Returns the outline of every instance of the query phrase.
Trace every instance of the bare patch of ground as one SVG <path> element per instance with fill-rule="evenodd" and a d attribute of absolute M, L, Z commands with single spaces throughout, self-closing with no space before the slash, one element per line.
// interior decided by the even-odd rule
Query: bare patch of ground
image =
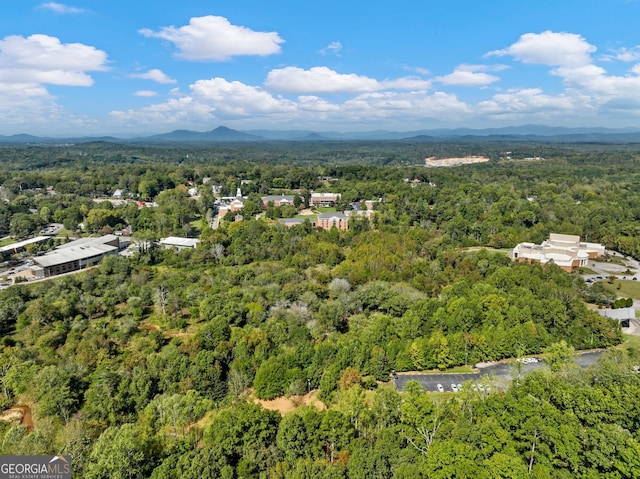
<path fill-rule="evenodd" d="M 304 395 L 298 395 L 287 397 L 281 397 L 270 400 L 260 400 L 252 395 L 251 398 L 256 404 L 260 404 L 265 409 L 279 412 L 283 416 L 293 411 L 302 406 L 312 406 L 321 411 L 327 408 L 317 397 L 318 390 L 314 390 L 309 393 Z"/>
<path fill-rule="evenodd" d="M 0 420 L 10 422 L 18 422 L 23 425 L 27 427 L 27 431 L 31 432 L 34 428 L 32 412 L 30 407 L 25 405 L 14 405 L 0 415 Z"/>

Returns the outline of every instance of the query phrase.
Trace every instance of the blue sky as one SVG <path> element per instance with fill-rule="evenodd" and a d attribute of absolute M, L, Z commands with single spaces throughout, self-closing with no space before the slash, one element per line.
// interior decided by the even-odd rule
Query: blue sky
<path fill-rule="evenodd" d="M 325 0 L 321 2 L 237 0 L 232 1 L 190 0 L 160 2 L 145 0 L 101 0 L 58 2 L 21 0 L 3 3 L 0 18 L 0 134 L 30 133 L 43 135 L 146 134 L 182 129 L 205 131 L 223 125 L 237 129 L 308 129 L 317 131 L 408 130 L 464 127 L 479 128 L 531 124 L 565 126 L 640 127 L 640 0 L 543 0 L 514 2 L 506 0 L 394 0 Z"/>

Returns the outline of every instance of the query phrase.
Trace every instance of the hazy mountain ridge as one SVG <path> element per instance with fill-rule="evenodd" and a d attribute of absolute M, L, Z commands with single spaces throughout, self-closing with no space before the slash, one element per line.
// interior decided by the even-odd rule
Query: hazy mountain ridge
<path fill-rule="evenodd" d="M 467 141 L 481 139 L 491 141 L 516 140 L 563 142 L 597 142 L 630 143 L 640 142 L 640 129 L 626 128 L 622 129 L 554 127 L 542 125 L 523 125 L 511 127 L 478 129 L 465 128 L 420 130 L 403 132 L 380 130 L 357 132 L 340 132 L 332 131 L 318 132 L 310 130 L 255 130 L 241 131 L 222 126 L 209 131 L 176 130 L 166 133 L 130 138 L 120 138 L 112 136 L 95 136 L 56 138 L 52 137 L 41 137 L 28 134 L 0 135 L 0 143 L 29 144 L 52 144 L 83 143 L 101 141 L 124 143 L 196 143 L 241 142 L 296 141 L 413 141 L 420 142 L 453 140 L 458 141 Z"/>

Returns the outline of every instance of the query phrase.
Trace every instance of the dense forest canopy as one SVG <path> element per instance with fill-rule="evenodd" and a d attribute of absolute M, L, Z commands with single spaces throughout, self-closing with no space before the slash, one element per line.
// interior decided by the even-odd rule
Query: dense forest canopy
<path fill-rule="evenodd" d="M 564 364 L 481 394 L 466 386 L 456 397 L 432 395 L 413 384 L 400 394 L 389 379 L 392 372 L 440 369 L 542 353 L 571 357 L 572 350 L 613 347 L 623 340 L 618 323 L 600 316 L 585 303 L 611 304 L 616 296 L 557 267 L 512 263 L 504 250 L 521 241 L 541 242 L 552 232 L 574 234 L 639 259 L 640 159 L 632 146 L 511 144 L 315 143 L 170 147 L 97 144 L 51 147 L 2 147 L 0 230 L 16 238 L 28 238 L 50 222 L 63 223 L 66 235 L 108 233 L 128 226 L 142 247 L 132 256 L 107 256 L 97 268 L 47 281 L 15 285 L 0 292 L 0 405 L 27 405 L 33 412 L 34 428 L 0 420 L 0 451 L 4 454 L 72 454 L 75 477 L 233 478 L 488 477 L 639 477 L 640 421 L 634 405 L 640 397 L 637 350 L 613 350 L 591 370 L 577 370 Z M 290 210 L 271 206 L 257 219 L 261 195 L 293 192 L 307 202 L 311 191 L 332 191 L 342 194 L 337 210 L 348 209 L 353 201 L 375 200 L 373 217 L 352 222 L 348 231 L 315 229 L 308 222 L 291 228 L 273 221 Z M 222 221 L 216 230 L 208 226 L 216 207 L 212 184 L 219 187 L 219 195 L 234 195 L 238 186 L 247 197 L 242 221 Z M 284 417 L 255 405 L 253 400 L 302 395 L 313 389 L 326 408 L 302 407 Z M 448 169 L 422 167 L 425 156 L 485 154 L 491 162 Z M 200 236 L 199 248 L 180 251 L 160 249 L 153 241 L 169 235 Z M 130 201 L 115 205 L 108 201 L 117 189 Z M 187 191 L 194 184 L 201 190 L 195 200 Z M 155 207 L 140 207 L 135 201 L 154 201 Z"/>

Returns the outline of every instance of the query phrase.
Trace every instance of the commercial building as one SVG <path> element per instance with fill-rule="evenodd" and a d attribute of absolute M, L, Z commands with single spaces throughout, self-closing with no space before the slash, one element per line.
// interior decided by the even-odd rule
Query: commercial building
<path fill-rule="evenodd" d="M 35 264 L 31 269 L 32 274 L 37 278 L 44 278 L 83 269 L 96 264 L 105 256 L 111 254 L 117 254 L 119 250 L 119 237 L 114 235 L 105 235 L 97 238 L 84 238 L 67 243 L 41 256 L 37 256 L 33 258 Z"/>
<path fill-rule="evenodd" d="M 570 271 L 574 268 L 587 266 L 589 260 L 605 255 L 605 249 L 603 245 L 595 243 L 580 242 L 580 236 L 551 233 L 549 238 L 539 245 L 532 243 L 524 242 L 517 245 L 512 252 L 512 260 L 519 261 L 538 262 L 542 264 L 546 264 L 552 262 L 559 266 L 566 271 Z"/>
<path fill-rule="evenodd" d="M 200 240 L 195 238 L 191 238 L 175 237 L 171 236 L 166 238 L 161 239 L 159 243 L 166 249 L 173 248 L 180 250 L 187 249 L 191 249 L 196 248 Z"/>

